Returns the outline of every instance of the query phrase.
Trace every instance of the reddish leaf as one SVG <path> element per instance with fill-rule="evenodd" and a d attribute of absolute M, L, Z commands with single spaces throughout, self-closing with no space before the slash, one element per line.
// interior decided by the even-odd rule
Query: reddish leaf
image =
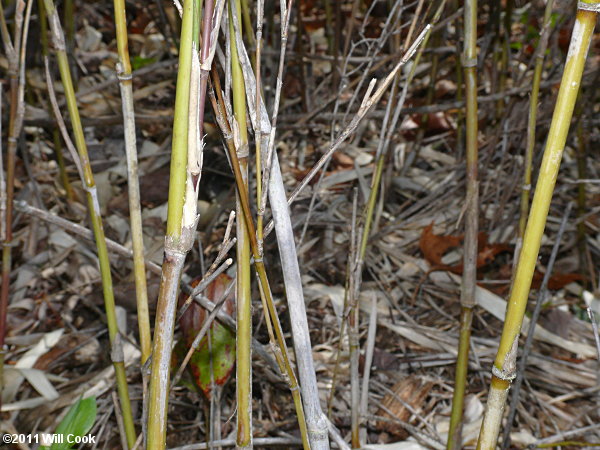
<path fill-rule="evenodd" d="M 463 235 L 435 235 L 432 231 L 433 227 L 433 223 L 423 229 L 419 245 L 423 254 L 432 267 L 442 268 L 457 274 L 461 274 L 463 270 L 462 262 L 452 266 L 445 265 L 442 261 L 443 256 L 451 249 L 462 246 L 464 238 Z M 478 245 L 477 268 L 481 268 L 493 262 L 498 254 L 505 252 L 510 251 L 510 246 L 505 244 L 492 244 L 488 243 L 487 234 L 481 232 L 478 236 Z"/>
<path fill-rule="evenodd" d="M 416 114 L 412 116 L 413 120 L 419 125 L 417 126 L 423 126 L 425 117 L 427 121 L 425 125 L 426 125 L 426 131 L 436 132 L 447 131 L 453 128 L 451 123 L 446 112 L 436 112 L 430 114 L 424 115 L 420 115 Z"/>
<path fill-rule="evenodd" d="M 212 389 L 211 378 L 211 365 L 212 367 L 212 375 L 215 385 L 220 386 L 224 385 L 232 374 L 235 364 L 235 334 L 230 330 L 215 320 L 210 327 L 208 332 L 202 339 L 199 346 L 190 359 L 189 368 L 195 383 L 204 393 L 210 399 Z M 208 316 L 207 312 L 196 303 L 192 303 L 180 320 L 180 327 L 184 337 L 185 349 L 183 353 L 187 352 Z M 225 274 L 221 274 L 206 288 L 205 295 L 214 302 L 219 301 L 232 279 Z M 235 308 L 233 292 L 227 298 L 223 308 L 228 314 L 233 314 Z M 180 298 L 180 305 L 188 297 L 183 294 Z M 196 279 L 191 285 L 195 286 L 199 283 L 200 279 Z M 211 345 L 209 350 L 209 335 Z"/>
<path fill-rule="evenodd" d="M 462 236 L 438 236 L 433 233 L 433 221 L 431 224 L 424 228 L 420 239 L 419 246 L 426 260 L 433 266 L 443 266 L 442 258 L 449 249 L 457 247 L 461 245 L 463 240 Z"/>
<path fill-rule="evenodd" d="M 553 290 L 558 290 L 575 281 L 579 281 L 585 279 L 582 275 L 574 273 L 554 273 L 548 281 L 548 289 Z M 544 275 L 540 272 L 536 270 L 533 277 L 531 287 L 534 289 L 539 289 Z"/>

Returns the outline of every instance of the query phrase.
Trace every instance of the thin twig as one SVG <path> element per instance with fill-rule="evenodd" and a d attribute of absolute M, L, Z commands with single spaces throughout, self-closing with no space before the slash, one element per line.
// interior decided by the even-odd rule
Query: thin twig
<path fill-rule="evenodd" d="M 82 237 L 93 242 L 94 238 L 93 232 L 83 226 L 67 220 L 61 217 L 46 211 L 30 205 L 24 200 L 15 201 L 15 208 L 27 214 L 57 226 L 69 232 Z M 115 253 L 128 258 L 133 258 L 133 251 L 106 237 L 106 244 L 108 249 Z M 154 273 L 160 275 L 161 273 L 161 267 L 154 262 L 146 260 L 145 263 L 147 268 Z"/>
<path fill-rule="evenodd" d="M 367 114 L 376 103 L 380 100 L 384 93 L 392 82 L 396 74 L 402 67 L 412 56 L 422 42 L 431 25 L 427 25 L 399 62 L 386 78 L 380 82 L 379 86 L 371 96 L 365 96 L 359 109 L 354 117 L 330 147 L 308 173 L 294 190 L 288 199 L 288 204 L 293 203 L 302 191 L 314 177 L 333 154 L 356 128 L 360 122 Z M 272 220 L 267 226 L 265 230 L 265 237 L 272 229 L 273 225 Z"/>

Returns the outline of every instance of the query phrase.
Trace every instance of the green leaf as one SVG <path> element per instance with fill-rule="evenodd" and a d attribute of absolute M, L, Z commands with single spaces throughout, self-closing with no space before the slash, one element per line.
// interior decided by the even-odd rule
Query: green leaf
<path fill-rule="evenodd" d="M 215 320 L 211 325 L 207 334 L 202 338 L 197 349 L 192 355 L 188 367 L 194 381 L 209 400 L 212 394 L 211 371 L 215 386 L 221 386 L 225 384 L 233 372 L 235 364 L 235 352 L 236 344 L 235 333 Z M 181 353 L 184 355 L 192 344 L 197 334 L 202 327 L 207 317 L 206 311 L 193 302 L 180 320 L 180 327 L 184 336 L 185 350 Z M 221 274 L 206 288 L 205 295 L 213 301 L 217 301 L 221 298 L 232 279 L 225 274 Z M 223 305 L 224 310 L 230 314 L 235 312 L 235 299 L 231 292 Z M 201 280 L 197 279 L 192 282 L 193 287 Z M 185 296 L 181 296 L 180 302 L 184 302 Z M 211 345 L 209 350 L 209 335 Z"/>
<path fill-rule="evenodd" d="M 142 68 L 152 63 L 156 62 L 156 58 L 154 57 L 146 58 L 139 56 L 132 56 L 131 61 L 132 69 L 135 70 Z"/>
<path fill-rule="evenodd" d="M 210 328 L 211 348 L 209 352 L 209 336 L 204 336 L 197 351 L 193 355 L 190 361 L 190 368 L 192 372 L 194 380 L 207 397 L 210 398 L 212 386 L 211 383 L 211 356 L 212 358 L 212 371 L 215 385 L 221 386 L 225 384 L 231 375 L 235 365 L 235 355 L 236 343 L 235 334 L 230 330 L 218 322 L 214 322 Z"/>
<path fill-rule="evenodd" d="M 91 430 L 96 418 L 97 409 L 95 396 L 83 399 L 79 399 L 70 409 L 56 429 L 55 434 L 64 436 L 61 443 L 53 443 L 49 450 L 68 450 L 74 447 L 76 443 L 69 443 L 68 440 L 73 441 L 75 437 L 83 437 Z M 48 447 L 40 447 L 40 449 L 48 449 Z M 69 435 L 70 439 L 66 439 Z"/>

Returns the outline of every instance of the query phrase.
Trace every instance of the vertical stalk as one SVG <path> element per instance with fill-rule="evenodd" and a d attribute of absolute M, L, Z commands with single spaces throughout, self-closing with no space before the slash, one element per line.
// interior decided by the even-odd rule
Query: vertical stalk
<path fill-rule="evenodd" d="M 2 388 L 0 394 L 4 388 L 3 377 L 4 358 L 6 351 L 5 347 L 6 321 L 10 284 L 10 276 L 12 264 L 12 248 L 13 242 L 12 225 L 14 194 L 14 177 L 16 154 L 18 135 L 14 135 L 17 110 L 17 90 L 18 82 L 16 72 L 9 63 L 9 80 L 10 85 L 9 102 L 9 120 L 7 153 L 6 174 L 5 231 L 2 252 L 2 281 L 0 297 L 0 381 Z M 4 15 L 1 7 L 0 14 Z"/>
<path fill-rule="evenodd" d="M 75 27 L 74 0 L 65 0 L 63 13 L 64 17 L 64 25 L 66 46 L 67 54 L 73 54 L 75 46 Z M 73 77 L 74 89 L 77 90 L 78 77 L 76 72 L 77 68 L 76 63 L 73 58 L 70 61 L 70 67 Z"/>
<path fill-rule="evenodd" d="M 261 62 L 262 36 L 264 8 L 263 0 L 257 0 L 257 20 L 256 43 L 255 63 L 256 93 L 255 106 L 256 110 L 255 114 L 258 119 L 261 115 Z M 262 175 L 263 171 L 262 167 L 261 136 L 257 136 L 255 140 L 256 201 L 258 211 L 263 212 L 266 206 L 263 202 L 263 196 Z M 259 213 L 257 219 L 257 237 L 259 245 L 259 249 L 262 256 L 263 226 L 264 214 Z M 265 154 L 267 153 L 267 149 L 265 149 Z"/>
<path fill-rule="evenodd" d="M 244 216 L 248 235 L 259 283 L 259 288 L 268 334 L 275 353 L 275 358 L 280 370 L 284 373 L 293 397 L 304 447 L 306 449 L 310 448 L 307 429 L 302 402 L 296 376 L 291 366 L 282 330 L 273 301 L 259 242 L 257 238 L 257 232 L 252 219 L 249 203 L 249 198 L 242 174 L 230 126 L 226 118 L 225 106 L 221 95 L 219 95 L 219 104 L 211 92 L 211 99 L 217 120 L 223 132 L 229 155 L 240 200 L 240 206 Z M 216 90 L 221 91 L 217 73 L 213 71 L 213 78 Z"/>
<path fill-rule="evenodd" d="M 466 0 L 464 8 L 464 46 L 462 62 L 465 80 L 466 112 L 466 200 L 465 233 L 463 259 L 464 266 L 461 290 L 461 300 L 460 335 L 455 377 L 455 384 L 447 446 L 448 449 L 461 449 L 461 438 L 462 418 L 468 370 L 468 360 L 473 309 L 475 305 L 476 272 L 478 227 L 478 131 L 477 78 L 476 74 L 477 58 L 477 0 Z"/>
<path fill-rule="evenodd" d="M 228 3 L 229 21 L 229 40 L 231 59 L 231 68 L 234 117 L 237 124 L 239 135 L 238 157 L 240 170 L 245 192 L 238 190 L 236 207 L 237 263 L 237 327 L 236 350 L 237 359 L 236 372 L 237 381 L 236 386 L 237 410 L 237 448 L 252 448 L 252 394 L 251 345 L 252 331 L 251 300 L 250 239 L 247 230 L 247 223 L 240 203 L 245 200 L 239 197 L 248 193 L 248 147 L 245 85 L 241 65 L 239 60 L 233 20 L 239 20 L 237 26 L 242 31 L 242 25 L 239 13 L 241 9 L 241 0 L 233 0 Z M 234 6 L 239 14 L 234 16 L 232 9 Z"/>
<path fill-rule="evenodd" d="M 473 308 L 461 307 L 459 342 L 458 352 L 456 361 L 455 382 L 451 414 L 450 425 L 447 447 L 449 449 L 460 449 L 462 441 L 462 419 L 468 371 L 469 348 L 473 313 Z"/>
<path fill-rule="evenodd" d="M 45 0 L 45 4 L 57 58 L 59 70 L 65 93 L 76 145 L 83 172 L 83 183 L 87 194 L 88 206 L 98 254 L 107 322 L 113 362 L 117 382 L 117 386 L 123 417 L 123 422 L 128 444 L 130 448 L 135 444 L 136 436 L 130 404 L 122 348 L 117 323 L 110 265 L 98 199 L 97 191 L 91 167 L 72 80 L 66 51 L 63 31 L 60 27 L 60 20 L 52 0 Z"/>
<path fill-rule="evenodd" d="M 502 450 L 510 449 L 511 440 L 510 435 L 519 404 L 521 387 L 525 376 L 525 370 L 535 334 L 535 330 L 541 310 L 542 304 L 546 301 L 548 292 L 548 282 L 553 272 L 553 269 L 561 242 L 571 211 L 573 204 L 569 202 L 563 216 L 563 218 L 556 236 L 553 248 L 550 257 L 546 266 L 546 271 L 537 294 L 537 298 L 534 307 L 530 320 L 527 334 L 520 359 L 518 365 L 518 372 L 512 387 L 510 405 L 506 421 L 506 426 L 502 438 Z"/>
<path fill-rule="evenodd" d="M 183 8 L 179 54 L 179 67 L 177 79 L 168 201 L 167 228 L 165 239 L 165 249 L 156 315 L 151 365 L 147 435 L 147 448 L 161 450 L 166 447 L 166 433 L 171 360 L 177 303 L 177 294 L 186 256 L 193 245 L 198 217 L 196 213 L 197 201 L 197 192 L 201 163 L 201 146 L 198 127 L 199 111 L 198 95 L 200 66 L 197 52 L 198 28 L 195 24 L 199 17 L 199 0 L 184 2 Z"/>
<path fill-rule="evenodd" d="M 456 101 L 462 101 L 463 97 L 463 72 L 461 69 L 461 53 L 458 44 L 456 47 L 456 69 L 455 67 L 456 75 Z M 457 154 L 458 158 L 462 158 L 464 146 L 463 145 L 464 125 L 462 109 L 459 109 L 457 113 L 456 138 Z M 452 6 L 455 11 L 460 7 L 460 0 L 454 0 Z M 460 38 L 460 31 L 458 26 L 456 26 L 456 41 L 458 42 Z"/>
<path fill-rule="evenodd" d="M 493 449 L 496 445 L 501 425 L 503 412 L 511 381 L 516 377 L 516 359 L 518 347 L 518 340 L 537 259 L 553 192 L 577 96 L 590 43 L 600 6 L 600 0 L 579 1 L 573 32 L 556 104 L 550 128 L 537 184 L 512 287 L 507 309 L 505 323 L 497 354 L 492 371 L 492 378 L 486 411 L 479 436 L 477 449 Z"/>
<path fill-rule="evenodd" d="M 214 10 L 214 0 L 206 0 L 204 7 L 205 7 L 202 19 L 202 39 L 201 56 L 200 60 L 201 64 L 199 102 L 200 107 L 198 112 L 199 116 L 198 120 L 199 138 L 202 138 L 204 115 L 204 108 L 206 96 L 206 91 L 208 80 L 208 71 L 204 67 L 205 64 L 210 63 L 212 22 L 212 18 Z M 202 0 L 200 0 L 199 9 L 202 5 Z"/>
<path fill-rule="evenodd" d="M 9 101 L 9 120 L 6 171 L 6 195 L 4 207 L 4 234 L 2 244 L 2 284 L 0 290 L 0 395 L 4 387 L 3 375 L 5 350 L 6 320 L 9 299 L 10 276 L 12 265 L 12 255 L 13 237 L 12 228 L 16 154 L 18 139 L 21 133 L 24 111 L 23 96 L 24 98 L 25 54 L 28 25 L 31 9 L 31 1 L 27 9 L 27 20 L 23 31 L 23 12 L 25 8 L 25 2 L 21 0 L 16 2 L 14 18 L 13 36 L 12 40 L 5 20 L 3 4 L 0 4 L 0 31 L 8 63 L 8 75 L 10 88 Z"/>
<path fill-rule="evenodd" d="M 533 153 L 535 145 L 536 127 L 539 93 L 541 78 L 543 69 L 544 57 L 547 46 L 550 29 L 550 24 L 551 16 L 554 0 L 548 0 L 546 4 L 544 15 L 543 24 L 538 45 L 535 56 L 535 63 L 529 109 L 524 171 L 522 188 L 519 226 L 518 235 L 518 249 L 522 245 L 522 241 L 524 234 L 527 221 L 531 188 L 531 177 L 533 157 Z"/>
<path fill-rule="evenodd" d="M 419 61 L 429 41 L 432 29 L 428 28 L 425 32 L 422 42 L 422 46 L 418 49 L 413 66 L 407 76 L 402 93 L 396 105 L 391 123 L 388 127 L 388 122 L 392 108 L 392 100 L 388 103 L 378 145 L 376 166 L 372 181 L 368 200 L 362 215 L 363 226 L 355 265 L 350 271 L 350 281 L 348 289 L 348 304 L 350 308 L 348 319 L 348 331 L 350 339 L 351 371 L 351 396 L 354 400 L 360 397 L 360 387 L 358 383 L 358 332 L 359 314 L 358 299 L 362 278 L 362 273 L 368 242 L 371 232 L 376 205 L 389 143 L 405 100 L 408 87 L 412 81 Z M 354 448 L 360 448 L 360 420 L 357 407 L 352 413 L 352 444 Z M 445 0 L 439 4 L 431 23 L 436 24 L 446 4 Z M 398 76 L 395 76 L 389 98 L 394 98 Z"/>
<path fill-rule="evenodd" d="M 70 183 L 64 160 L 60 139 L 59 130 L 53 127 L 52 134 L 55 154 L 59 170 L 59 175 L 68 200 L 74 200 L 74 193 Z M 44 0 L 38 0 L 39 21 L 42 47 L 42 56 L 44 57 L 48 56 L 47 21 Z M 51 110 L 51 105 L 49 109 Z"/>
<path fill-rule="evenodd" d="M 360 288 L 360 279 L 362 268 L 360 250 L 357 251 L 357 244 L 355 236 L 357 233 L 357 197 L 356 190 L 353 197 L 351 238 L 348 271 L 348 280 L 346 297 L 349 308 L 347 320 L 348 335 L 349 339 L 350 369 L 350 379 L 351 427 L 351 445 L 353 449 L 357 449 L 361 447 L 360 436 L 359 397 L 360 397 L 359 376 L 359 331 L 358 296 Z M 340 334 L 340 340 L 343 338 Z"/>
<path fill-rule="evenodd" d="M 144 255 L 143 234 L 140 201 L 135 122 L 132 86 L 132 70 L 129 57 L 125 0 L 114 0 L 116 34 L 119 59 L 117 69 L 121 92 L 126 154 L 127 158 L 130 221 L 134 266 L 134 275 L 136 290 L 136 296 L 141 352 L 141 362 L 143 366 L 151 354 L 151 340 Z"/>
<path fill-rule="evenodd" d="M 246 38 L 250 46 L 252 47 L 256 44 L 254 35 L 252 33 L 252 25 L 249 4 L 248 0 L 241 0 L 241 9 L 243 24 L 244 29 L 246 33 Z"/>
<path fill-rule="evenodd" d="M 264 105 L 253 109 L 262 115 L 255 125 L 256 133 L 262 140 L 260 145 L 263 158 L 266 150 L 262 182 L 263 193 L 258 213 L 259 217 L 264 215 L 264 207 L 268 193 L 272 210 L 281 262 L 283 270 L 287 301 L 290 313 L 294 347 L 302 396 L 298 390 L 298 382 L 289 362 L 288 353 L 283 335 L 270 293 L 262 260 L 262 249 L 255 247 L 254 231 L 249 230 L 250 239 L 261 289 L 261 300 L 266 301 L 277 339 L 277 344 L 282 353 L 279 362 L 283 363 L 282 371 L 288 375 L 288 384 L 292 392 L 305 448 L 308 448 L 307 436 L 313 450 L 329 449 L 327 423 L 321 410 L 314 367 L 300 273 L 287 200 L 277 156 L 274 147 L 278 113 L 292 0 L 280 2 L 282 19 L 280 56 L 272 117 L 270 122 Z M 254 76 L 245 57 L 243 63 L 248 102 L 251 106 L 259 97 L 252 94 L 252 89 L 255 85 Z M 241 33 L 236 29 L 236 36 L 240 57 L 244 58 L 245 53 L 242 48 Z M 248 226 L 252 226 L 252 216 L 248 213 L 246 219 Z"/>
<path fill-rule="evenodd" d="M 508 67 L 510 55 L 510 42 L 512 27 L 512 12 L 514 8 L 514 0 L 507 0 L 504 12 L 504 19 L 503 23 L 504 27 L 504 35 L 502 40 L 501 38 L 500 60 L 499 81 L 499 87 L 498 91 L 502 94 L 506 89 Z M 503 112 L 506 100 L 503 98 L 497 101 L 497 118 L 499 119 Z"/>

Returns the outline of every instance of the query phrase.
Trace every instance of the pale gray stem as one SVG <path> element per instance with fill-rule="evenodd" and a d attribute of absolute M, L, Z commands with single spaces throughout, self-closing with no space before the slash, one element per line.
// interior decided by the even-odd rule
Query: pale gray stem
<path fill-rule="evenodd" d="M 299 379 L 309 439 L 312 450 L 329 450 L 327 422 L 320 406 L 318 388 L 312 355 L 312 351 L 301 278 L 287 198 L 277 154 L 274 152 L 268 191 L 276 232 L 279 251 L 282 266 L 293 335 L 293 341 L 297 362 Z M 255 78 L 239 30 L 236 30 L 236 39 L 238 46 L 238 53 L 245 81 L 248 107 L 256 135 L 264 139 L 271 134 L 271 124 L 263 104 L 258 110 L 261 115 L 257 118 L 255 102 L 257 98 Z M 263 142 L 261 148 L 266 149 L 269 143 Z"/>
<path fill-rule="evenodd" d="M 119 435 L 122 447 L 124 449 L 128 448 L 127 443 L 127 439 L 125 434 L 125 430 L 123 422 L 123 417 L 121 411 L 117 394 L 114 390 L 111 397 L 113 402 L 116 420 L 119 432 Z"/>
<path fill-rule="evenodd" d="M 360 414 L 362 418 L 365 418 L 368 412 L 369 388 L 370 374 L 374 351 L 377 326 L 377 296 L 373 295 L 370 315 L 369 320 L 369 326 L 365 351 L 365 360 L 363 377 L 362 382 L 360 408 Z M 365 444 L 367 443 L 367 432 L 366 425 L 360 428 L 361 438 L 361 442 Z"/>
<path fill-rule="evenodd" d="M 289 209 L 278 159 L 274 153 L 271 171 L 271 180 L 269 184 L 269 196 L 275 227 L 277 240 L 286 290 L 293 335 L 293 341 L 297 362 L 300 385 L 311 446 L 313 450 L 329 449 L 327 424 L 319 402 L 319 396 L 316 377 L 312 355 L 312 351 L 301 278 Z"/>
<path fill-rule="evenodd" d="M 131 75 L 124 73 L 122 63 L 117 63 L 117 73 L 122 101 L 125 145 L 127 164 L 129 209 L 130 217 L 130 231 L 132 243 L 133 255 L 134 274 L 140 341 L 142 348 L 143 360 L 146 355 L 144 353 L 151 345 L 150 322 L 148 304 L 147 282 L 146 278 L 140 194 L 138 172 L 135 119 Z"/>

